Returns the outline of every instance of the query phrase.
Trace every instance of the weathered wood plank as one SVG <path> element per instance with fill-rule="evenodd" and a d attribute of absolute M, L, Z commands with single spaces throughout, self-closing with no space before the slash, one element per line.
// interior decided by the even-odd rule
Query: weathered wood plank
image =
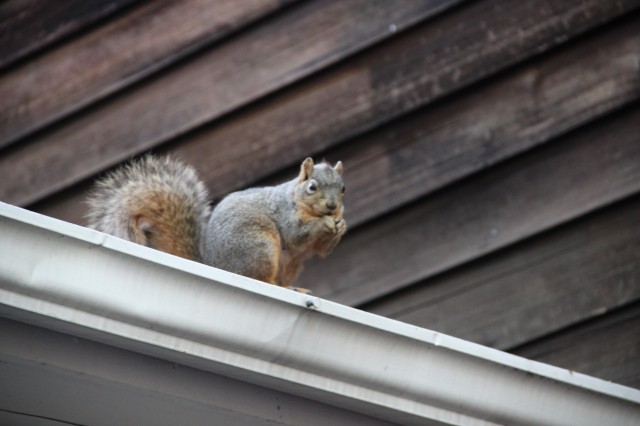
<path fill-rule="evenodd" d="M 430 107 L 418 111 L 323 153 L 327 159 L 343 161 L 347 167 L 349 192 L 346 216 L 351 228 L 395 209 L 455 181 L 534 147 L 640 98 L 640 74 L 637 67 L 640 62 L 640 15 L 612 30 L 593 35 L 518 68 L 485 85 Z M 275 181 L 295 176 L 297 167 L 276 176 Z"/>
<path fill-rule="evenodd" d="M 543 50 L 558 41 L 567 39 L 576 34 L 557 25 L 561 16 L 576 23 L 573 29 L 586 25 L 596 25 L 593 21 L 588 24 L 582 20 L 584 8 L 601 7 L 603 3 L 579 4 L 579 13 L 574 2 L 548 8 L 541 2 L 535 2 L 539 9 L 531 10 L 523 3 L 505 5 L 498 1 L 468 4 L 451 13 L 395 39 L 353 62 L 315 80 L 312 87 L 303 86 L 274 98 L 272 102 L 244 112 L 241 116 L 201 133 L 179 145 L 174 151 L 201 169 L 215 163 L 216 172 L 206 178 L 214 196 L 224 195 L 228 188 L 250 185 L 253 178 L 271 174 L 284 164 L 295 164 L 304 156 L 323 151 L 339 142 L 369 130 L 456 90 L 518 60 Z M 260 153 L 261 161 L 245 162 L 256 153 Z M 597 13 L 612 13 L 603 9 Z M 248 140 L 256 142 L 252 144 L 242 143 Z M 512 21 L 517 16 L 518 24 Z"/>
<path fill-rule="evenodd" d="M 61 39 L 86 28 L 100 20 L 107 18 L 126 7 L 140 2 L 140 0 L 71 0 L 59 1 L 37 0 L 8 0 L 0 3 L 0 69 L 5 67 Z"/>
<path fill-rule="evenodd" d="M 167 75 L 145 89 L 134 93 L 117 103 L 114 120 L 136 127 L 141 125 L 150 127 L 148 132 L 136 137 L 167 138 L 259 97 L 391 35 L 388 23 L 393 22 L 397 32 L 462 0 L 430 0 L 426 2 L 381 1 L 357 0 L 352 2 L 320 1 L 306 3 L 270 21 L 249 33 L 205 54 L 179 71 Z M 115 75 L 105 74 L 102 81 L 88 72 L 87 79 L 90 84 L 79 82 L 77 87 L 59 89 L 46 98 L 50 102 L 41 108 L 42 101 L 33 110 L 19 106 L 30 105 L 35 97 L 46 91 L 39 87 L 21 87 L 17 82 L 25 81 L 25 70 L 19 70 L 4 81 L 0 80 L 0 92 L 7 92 L 8 103 L 0 113 L 0 135 L 8 142 L 40 127 L 39 121 L 46 123 L 83 105 L 101 94 L 93 95 L 106 85 L 123 85 L 136 70 L 154 67 L 144 63 L 142 68 L 135 56 L 122 58 L 119 50 L 109 47 L 109 52 L 117 62 L 106 70 L 115 69 Z M 130 31 L 139 31 L 139 20 L 156 22 L 138 48 L 145 53 L 149 48 L 147 38 L 155 44 L 157 39 L 172 43 L 177 37 L 168 33 L 166 38 L 157 36 L 166 32 L 166 21 L 176 20 L 191 28 L 194 22 L 202 22 L 205 29 L 210 25 L 205 12 L 213 13 L 209 0 L 191 0 L 192 6 L 177 2 L 174 8 L 162 12 L 166 19 L 151 19 L 137 16 L 128 21 Z M 49 65 L 33 64 L 29 70 L 36 74 L 47 71 L 48 81 L 53 80 L 52 87 L 64 86 L 59 83 L 67 80 L 69 52 L 63 51 L 56 57 L 42 59 Z M 85 41 L 82 51 L 88 56 L 94 55 L 94 46 L 102 40 L 117 45 L 129 43 L 130 38 L 117 28 L 113 33 Z M 240 16 L 247 14 L 247 3 L 228 0 L 227 9 L 244 11 Z M 139 119 L 129 124 L 122 118 L 120 108 Z M 167 52 L 159 51 L 153 61 L 164 60 Z M 185 49 L 189 42 L 170 48 Z M 183 16 L 186 5 L 192 16 Z M 191 34 L 178 27 L 177 34 Z M 70 46 L 71 51 L 79 50 Z"/>
<path fill-rule="evenodd" d="M 248 0 L 240 2 L 233 0 L 163 0 L 149 2 L 133 10 L 124 16 L 23 65 L 0 77 L 0 90 L 3 100 L 0 104 L 0 147 L 5 146 L 59 119 L 115 92 L 177 61 L 191 53 L 276 10 L 294 0 Z"/>
<path fill-rule="evenodd" d="M 640 300 L 640 201 L 640 196 L 582 219 L 454 271 L 430 279 L 384 298 L 363 308 L 368 311 L 486 345 L 506 350 L 636 301 Z"/>
<path fill-rule="evenodd" d="M 481 2 L 462 7 L 405 36 L 400 36 L 309 83 L 281 96 L 275 96 L 222 126 L 216 126 L 182 144 L 181 155 L 201 169 L 215 169 L 215 177 L 209 177 L 213 192 L 218 192 L 218 182 L 226 188 L 230 179 L 236 184 L 242 184 L 242 177 L 270 174 L 277 165 L 296 163 L 300 156 L 320 151 L 328 146 L 404 113 L 420 105 L 592 28 L 638 6 L 638 1 L 617 2 L 575 1 L 558 3 L 541 0 L 534 5 L 527 3 Z M 204 111 L 198 104 L 190 104 L 188 110 L 172 110 L 174 103 L 162 102 L 170 88 L 163 84 L 163 88 L 148 94 L 137 114 L 115 101 L 109 105 L 113 115 L 105 116 L 96 111 L 49 134 L 30 145 L 28 151 L 17 151 L 1 160 L 0 167 L 10 177 L 0 189 L 0 199 L 17 204 L 32 202 L 65 187 L 133 154 L 157 145 L 162 139 L 149 135 L 161 127 L 170 132 L 164 136 L 171 137 L 187 129 L 178 124 L 168 126 L 169 120 L 180 120 L 194 111 Z M 157 116 L 150 105 L 169 104 L 165 112 L 169 115 Z M 259 152 L 262 160 L 246 162 L 239 168 L 239 162 Z M 35 175 L 28 170 L 37 170 L 46 165 L 47 175 Z M 484 21 L 491 30 L 467 23 Z M 79 155 L 86 159 L 80 167 L 75 159 Z M 140 90 L 148 89 L 161 80 L 156 80 Z M 489 43 L 495 37 L 500 43 Z M 96 141 L 87 145 L 86 140 Z"/>
<path fill-rule="evenodd" d="M 640 388 L 640 319 L 640 304 L 637 303 L 626 308 L 606 314 L 602 317 L 528 344 L 513 351 L 517 355 L 576 371 L 635 388 Z"/>
<path fill-rule="evenodd" d="M 341 159 L 347 166 L 349 192 L 347 218 L 351 228 L 481 169 L 557 136 L 570 129 L 582 125 L 635 99 L 640 95 L 640 75 L 636 72 L 640 53 L 636 47 L 640 42 L 640 24 L 633 19 L 613 30 L 591 36 L 504 75 L 500 79 L 429 108 L 423 109 L 325 153 L 329 160 Z M 36 211 L 76 223 L 83 223 L 82 197 L 85 186 L 33 207 Z M 295 176 L 296 170 L 288 169 L 272 179 L 279 181 Z M 205 175 L 215 173 L 215 169 L 201 168 Z M 223 189 L 226 193 L 237 188 L 230 186 Z M 579 74 L 581 78 L 566 78 Z M 370 184 L 375 175 L 375 185 Z M 585 68 L 593 71 L 585 74 Z"/>
<path fill-rule="evenodd" d="M 319 296 L 350 305 L 362 304 L 465 263 L 566 222 L 607 204 L 624 198 L 640 190 L 640 104 L 610 119 L 584 128 L 566 137 L 502 164 L 424 199 L 407 209 L 349 233 L 327 259 L 310 264 L 299 281 Z"/>
<path fill-rule="evenodd" d="M 543 1 L 516 4 L 495 1 L 466 4 L 450 13 L 396 38 L 341 67 L 314 80 L 312 87 L 304 86 L 275 97 L 271 101 L 246 111 L 239 116 L 215 126 L 177 144 L 175 152 L 202 170 L 215 163 L 215 172 L 205 177 L 215 197 L 224 195 L 229 189 L 250 185 L 257 178 L 270 175 L 286 164 L 295 165 L 301 158 L 322 151 L 416 109 L 529 56 L 576 35 L 588 26 L 596 26 L 603 21 L 582 20 L 592 11 L 613 18 L 611 9 L 605 10 L 603 2 L 563 2 L 561 6 Z M 629 10 L 638 7 L 640 2 L 622 5 Z M 260 155 L 260 161 L 245 161 L 256 154 Z M 569 28 L 558 24 L 565 20 L 572 23 Z M 483 22 L 487 25 L 469 25 L 469 22 Z"/>

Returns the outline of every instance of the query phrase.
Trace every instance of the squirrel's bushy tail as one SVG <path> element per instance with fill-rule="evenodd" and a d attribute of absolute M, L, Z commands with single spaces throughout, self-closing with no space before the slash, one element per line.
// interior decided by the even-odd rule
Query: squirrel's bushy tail
<path fill-rule="evenodd" d="M 97 182 L 87 201 L 89 208 L 87 216 L 89 227 L 115 236 L 192 260 L 201 260 L 201 239 L 210 214 L 209 197 L 206 187 L 197 174 L 194 168 L 170 157 L 157 157 L 148 155 L 140 159 L 133 161 L 111 172 Z"/>

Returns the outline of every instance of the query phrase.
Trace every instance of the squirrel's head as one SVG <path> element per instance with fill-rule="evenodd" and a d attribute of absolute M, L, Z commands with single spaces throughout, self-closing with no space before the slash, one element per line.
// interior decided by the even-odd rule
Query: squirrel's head
<path fill-rule="evenodd" d="M 316 165 L 311 158 L 307 158 L 301 163 L 300 172 L 296 184 L 296 201 L 300 204 L 306 207 L 308 213 L 318 217 L 329 215 L 338 217 L 343 215 L 343 196 L 345 189 L 342 175 L 343 173 L 343 167 L 342 162 L 338 161 L 333 167 L 327 163 L 321 163 Z"/>

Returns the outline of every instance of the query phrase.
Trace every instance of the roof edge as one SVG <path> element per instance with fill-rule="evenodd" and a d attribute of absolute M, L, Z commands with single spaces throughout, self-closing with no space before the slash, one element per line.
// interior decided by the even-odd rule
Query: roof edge
<path fill-rule="evenodd" d="M 92 230 L 0 203 L 0 254 L 12 262 L 0 262 L 0 314 L 59 331 L 79 333 L 83 337 L 175 361 L 231 377 L 293 393 L 393 421 L 408 423 L 460 424 L 464 425 L 500 423 L 610 425 L 636 424 L 640 416 L 640 391 L 526 359 L 438 333 L 263 283 L 133 244 Z"/>

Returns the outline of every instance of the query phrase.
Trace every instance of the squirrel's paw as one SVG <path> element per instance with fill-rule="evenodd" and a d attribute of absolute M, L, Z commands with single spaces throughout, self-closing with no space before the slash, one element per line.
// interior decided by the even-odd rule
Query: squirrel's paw
<path fill-rule="evenodd" d="M 323 219 L 324 231 L 330 234 L 335 234 L 336 230 L 336 227 L 335 218 L 331 216 L 327 215 L 323 217 Z"/>
<path fill-rule="evenodd" d="M 325 231 L 330 234 L 342 234 L 346 229 L 346 223 L 342 217 L 336 217 L 328 215 L 324 217 L 324 223 Z"/>

